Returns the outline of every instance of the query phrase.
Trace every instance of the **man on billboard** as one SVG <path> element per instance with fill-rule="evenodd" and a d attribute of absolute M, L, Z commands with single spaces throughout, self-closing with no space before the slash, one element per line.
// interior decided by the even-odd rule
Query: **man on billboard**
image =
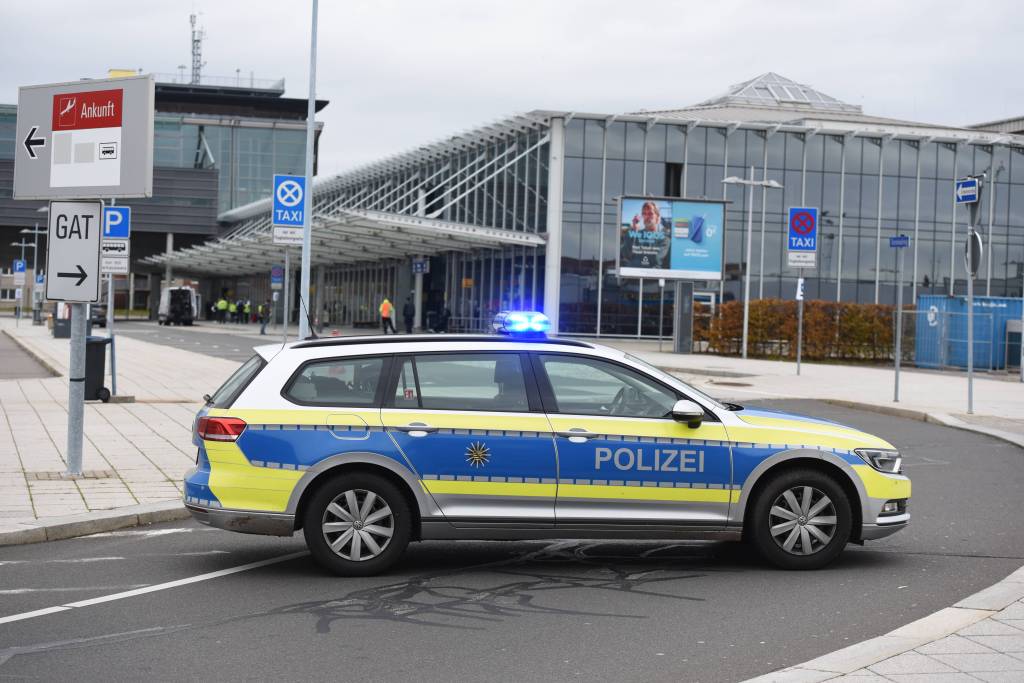
<path fill-rule="evenodd" d="M 620 263 L 621 267 L 646 268 L 669 268 L 671 238 L 671 210 L 669 202 L 648 200 L 626 200 L 623 204 L 622 221 L 620 239 Z M 635 211 L 634 215 L 629 220 L 629 214 Z M 639 203 L 639 211 L 635 210 Z"/>

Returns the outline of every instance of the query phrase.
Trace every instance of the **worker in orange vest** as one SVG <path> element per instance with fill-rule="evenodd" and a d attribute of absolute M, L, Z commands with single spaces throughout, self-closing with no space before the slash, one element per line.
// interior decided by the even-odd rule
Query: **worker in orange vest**
<path fill-rule="evenodd" d="M 393 323 L 394 306 L 387 297 L 385 297 L 379 307 L 383 330 L 383 334 L 387 334 L 390 326 L 391 333 L 398 333 Z"/>

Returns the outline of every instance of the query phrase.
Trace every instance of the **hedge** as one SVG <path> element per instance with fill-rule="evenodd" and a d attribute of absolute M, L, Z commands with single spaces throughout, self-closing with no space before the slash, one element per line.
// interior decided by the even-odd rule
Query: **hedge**
<path fill-rule="evenodd" d="M 804 307 L 803 358 L 810 360 L 852 360 L 875 361 L 891 360 L 894 340 L 893 320 L 894 306 L 807 300 Z M 748 355 L 773 358 L 795 358 L 797 342 L 797 301 L 763 299 L 751 301 L 748 337 Z M 695 341 L 707 342 L 708 352 L 737 356 L 741 352 L 743 308 L 742 301 L 730 301 L 719 306 L 714 316 L 709 318 L 707 306 L 695 304 Z"/>

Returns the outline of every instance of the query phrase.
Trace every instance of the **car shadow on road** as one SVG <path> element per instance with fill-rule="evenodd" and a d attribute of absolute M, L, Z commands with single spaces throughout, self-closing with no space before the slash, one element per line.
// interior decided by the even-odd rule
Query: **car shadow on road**
<path fill-rule="evenodd" d="M 744 544 L 713 542 L 562 541 L 429 543 L 412 545 L 390 573 L 380 577 L 349 579 L 328 576 L 310 560 L 273 568 L 280 575 L 308 575 L 309 581 L 324 581 L 323 590 L 332 597 L 286 605 L 240 618 L 304 614 L 314 618 L 317 632 L 328 633 L 339 621 L 376 620 L 453 629 L 475 629 L 487 623 L 530 614 L 564 615 L 625 620 L 645 619 L 643 614 L 626 614 L 601 606 L 609 603 L 597 597 L 585 600 L 557 599 L 568 592 L 625 593 L 666 601 L 705 604 L 704 590 L 687 591 L 688 582 L 715 574 L 775 571 Z M 843 569 L 891 563 L 893 557 L 881 553 L 847 552 L 832 567 Z"/>

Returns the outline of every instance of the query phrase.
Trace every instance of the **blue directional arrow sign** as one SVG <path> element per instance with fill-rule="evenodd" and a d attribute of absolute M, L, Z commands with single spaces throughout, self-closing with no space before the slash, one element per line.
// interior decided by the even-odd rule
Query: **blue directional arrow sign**
<path fill-rule="evenodd" d="M 908 247 L 910 241 L 909 236 L 900 234 L 902 235 L 891 237 L 889 239 L 891 249 L 892 248 L 904 248 Z"/>
<path fill-rule="evenodd" d="M 303 217 L 305 205 L 305 176 L 284 175 L 274 174 L 272 225 L 277 226 L 299 227 L 303 226 Z"/>
<path fill-rule="evenodd" d="M 964 203 L 977 203 L 979 195 L 979 186 L 977 178 L 964 178 L 955 181 L 955 200 L 957 204 Z"/>

